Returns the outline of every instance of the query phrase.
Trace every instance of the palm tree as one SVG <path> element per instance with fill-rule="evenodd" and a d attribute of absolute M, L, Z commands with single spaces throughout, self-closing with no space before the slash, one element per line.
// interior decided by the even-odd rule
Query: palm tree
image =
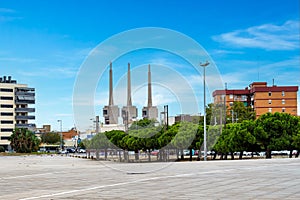
<path fill-rule="evenodd" d="M 34 151 L 37 151 L 39 147 L 40 141 L 35 135 L 35 134 L 27 129 L 23 129 L 16 128 L 10 138 L 12 148 L 17 152 L 22 153 L 30 153 Z"/>

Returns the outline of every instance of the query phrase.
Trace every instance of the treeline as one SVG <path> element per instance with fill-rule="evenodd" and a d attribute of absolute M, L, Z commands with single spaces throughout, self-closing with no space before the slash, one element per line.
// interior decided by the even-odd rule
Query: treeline
<path fill-rule="evenodd" d="M 217 124 L 207 126 L 207 138 L 208 150 L 215 152 L 213 159 L 215 159 L 217 154 L 223 159 L 227 159 L 227 155 L 231 155 L 232 160 L 234 157 L 234 153 L 238 151 L 241 159 L 244 151 L 251 152 L 266 152 L 266 158 L 271 158 L 271 151 L 289 150 L 292 157 L 292 150 L 300 150 L 300 118 L 286 113 L 266 113 L 256 120 L 243 120 L 232 123 L 227 123 L 223 125 Z M 125 160 L 128 159 L 127 151 L 134 151 L 136 156 L 135 159 L 139 159 L 139 151 L 148 152 L 148 158 L 151 159 L 150 152 L 156 149 L 160 150 L 159 157 L 165 161 L 170 150 L 175 150 L 175 153 L 183 159 L 183 149 L 190 149 L 190 156 L 192 156 L 192 149 L 200 149 L 203 143 L 204 128 L 203 123 L 180 122 L 168 127 L 164 126 L 155 126 L 154 121 L 146 120 L 142 120 L 133 123 L 127 132 L 116 130 L 110 131 L 103 133 L 99 133 L 90 140 L 84 140 L 83 142 L 87 149 L 93 149 L 97 151 L 104 150 L 107 159 L 107 149 L 113 149 L 119 152 L 119 156 L 123 155 Z"/>

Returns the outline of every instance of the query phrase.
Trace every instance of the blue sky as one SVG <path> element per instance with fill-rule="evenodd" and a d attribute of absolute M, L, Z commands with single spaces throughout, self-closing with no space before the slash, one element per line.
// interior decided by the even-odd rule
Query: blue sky
<path fill-rule="evenodd" d="M 36 88 L 36 123 L 39 128 L 44 124 L 51 124 L 53 129 L 59 129 L 58 119 L 63 119 L 63 129 L 68 129 L 74 126 L 72 101 L 75 81 L 82 65 L 92 50 L 102 42 L 114 35 L 127 30 L 146 27 L 158 27 L 170 29 L 184 34 L 199 43 L 206 51 L 215 64 L 228 88 L 243 88 L 255 81 L 266 81 L 271 86 L 273 77 L 276 85 L 300 85 L 299 0 L 280 0 L 266 1 L 256 0 L 174 1 L 169 0 L 165 1 L 123 1 L 119 0 L 111 1 L 73 1 L 69 0 L 61 1 L 52 0 L 34 1 L 0 0 L 0 76 L 10 75 L 20 83 L 24 83 Z M 126 75 L 127 62 L 131 63 L 133 71 L 133 102 L 140 108 L 146 103 L 146 88 L 143 84 L 146 80 L 138 81 L 138 77 L 143 77 L 142 73 L 146 70 L 147 63 L 153 63 L 153 75 L 157 73 L 180 86 L 177 82 L 183 77 L 194 92 L 199 106 L 191 114 L 201 113 L 202 106 L 202 77 L 186 61 L 169 53 L 156 50 L 139 50 L 122 56 L 114 61 L 114 82 L 117 92 L 115 100 L 118 105 L 122 98 L 121 92 Z M 154 86 L 153 90 L 155 103 L 160 107 L 165 104 L 170 104 L 171 115 L 179 114 L 182 109 L 176 95 L 168 87 Z M 99 78 L 94 101 L 95 114 L 101 116 L 102 108 L 107 102 L 107 69 Z M 176 73 L 168 74 L 169 66 L 176 68 Z M 92 122 L 88 118 L 86 128 L 92 126 Z M 208 96 L 208 103 L 213 100 Z M 199 62 L 203 61 L 200 55 Z M 298 115 L 300 106 L 298 102 Z M 166 66 L 161 68 L 155 66 Z"/>

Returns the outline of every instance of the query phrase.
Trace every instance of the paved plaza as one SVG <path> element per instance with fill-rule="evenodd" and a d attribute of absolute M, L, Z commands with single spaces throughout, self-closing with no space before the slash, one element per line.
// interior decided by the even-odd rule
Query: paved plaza
<path fill-rule="evenodd" d="M 0 157 L 0 199 L 6 200 L 15 199 L 41 199 L 45 200 L 64 199 L 81 199 L 185 199 L 296 199 L 300 199 L 300 158 L 284 159 L 275 159 L 267 160 L 263 159 L 255 160 L 214 161 L 159 163 L 124 163 L 97 161 L 72 157 L 43 155 L 44 156 L 16 156 Z"/>

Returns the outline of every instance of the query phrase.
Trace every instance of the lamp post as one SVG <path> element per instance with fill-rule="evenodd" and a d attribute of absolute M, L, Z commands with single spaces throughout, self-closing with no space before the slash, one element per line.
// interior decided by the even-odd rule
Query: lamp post
<path fill-rule="evenodd" d="M 62 151 L 62 120 L 58 120 L 56 121 L 60 123 L 60 148 Z"/>
<path fill-rule="evenodd" d="M 200 63 L 200 66 L 203 67 L 203 72 L 204 70 L 203 77 L 204 93 L 204 161 L 207 161 L 207 142 L 206 127 L 206 94 L 205 79 L 205 67 L 209 65 L 210 64 L 207 60 L 206 63 Z M 201 154 L 201 151 L 200 152 Z"/>

